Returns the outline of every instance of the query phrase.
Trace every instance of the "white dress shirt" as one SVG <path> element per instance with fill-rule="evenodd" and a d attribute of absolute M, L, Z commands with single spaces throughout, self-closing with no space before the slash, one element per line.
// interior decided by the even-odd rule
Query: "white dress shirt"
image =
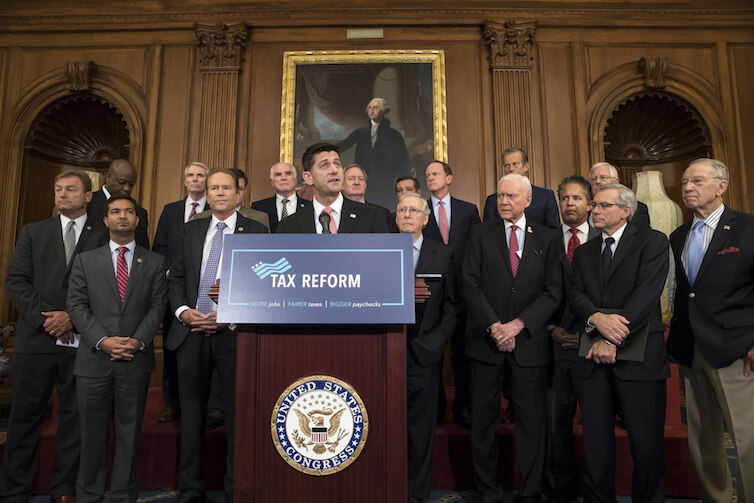
<path fill-rule="evenodd" d="M 77 244 L 83 230 L 83 228 L 87 219 L 87 215 L 85 212 L 83 215 L 73 219 L 74 225 L 75 242 Z M 62 235 L 65 236 L 66 228 L 68 224 L 72 219 L 70 219 L 61 214 L 59 214 L 62 232 Z"/>
<path fill-rule="evenodd" d="M 295 192 L 289 197 L 285 198 L 279 194 L 276 194 L 275 198 L 277 217 L 278 221 L 282 220 L 283 199 L 288 199 L 287 206 L 286 204 L 288 216 L 289 216 L 295 213 L 297 209 L 298 203 L 297 197 Z"/>
<path fill-rule="evenodd" d="M 198 203 L 196 207 L 195 213 L 198 214 L 204 211 L 204 209 L 206 202 L 206 195 L 201 198 L 195 202 L 190 196 L 185 198 L 184 213 L 184 217 L 183 221 L 184 223 L 188 222 L 193 208 L 192 203 Z"/>
<path fill-rule="evenodd" d="M 340 224 L 343 202 L 343 195 L 339 193 L 337 198 L 330 206 L 332 209 L 331 217 L 335 222 L 338 229 L 340 228 Z M 325 207 L 314 196 L 312 203 L 313 203 L 315 228 L 317 234 L 322 234 L 322 226 L 319 221 L 319 217 Z"/>
<path fill-rule="evenodd" d="M 579 240 L 580 244 L 584 244 L 588 239 L 589 225 L 587 220 L 580 225 L 576 227 L 577 231 L 576 235 Z M 568 248 L 568 244 L 571 238 L 572 234 L 570 231 L 572 227 L 566 224 L 561 224 L 563 237 L 564 247 L 567 253 Z"/>
<path fill-rule="evenodd" d="M 521 258 L 524 246 L 525 239 L 526 221 L 526 217 L 523 213 L 522 216 L 518 221 L 514 223 L 506 220 L 504 222 L 507 244 L 510 245 L 510 240 L 511 232 L 513 225 L 517 226 L 516 232 L 516 236 L 518 240 L 518 251 L 516 252 L 519 258 Z"/>

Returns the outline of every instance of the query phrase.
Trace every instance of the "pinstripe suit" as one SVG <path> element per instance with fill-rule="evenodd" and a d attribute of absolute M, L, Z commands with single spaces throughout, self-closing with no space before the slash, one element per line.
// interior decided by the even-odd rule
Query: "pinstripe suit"
<path fill-rule="evenodd" d="M 471 320 L 465 352 L 471 360 L 472 400 L 472 455 L 476 485 L 482 493 L 484 502 L 503 501 L 503 489 L 497 477 L 497 460 L 496 435 L 502 379 L 506 367 L 510 368 L 512 396 L 517 420 L 516 429 L 517 461 L 522 478 L 518 498 L 538 498 L 544 465 L 546 393 L 546 368 L 549 358 L 549 337 L 546 325 L 561 300 L 561 265 L 562 245 L 559 235 L 541 225 L 527 222 L 521 259 L 516 277 L 512 274 L 503 219 L 494 219 L 472 228 L 463 264 L 464 293 Z M 505 323 L 517 318 L 524 322 L 525 328 L 516 338 L 516 346 L 512 353 L 500 352 L 487 332 L 488 327 L 498 321 Z"/>

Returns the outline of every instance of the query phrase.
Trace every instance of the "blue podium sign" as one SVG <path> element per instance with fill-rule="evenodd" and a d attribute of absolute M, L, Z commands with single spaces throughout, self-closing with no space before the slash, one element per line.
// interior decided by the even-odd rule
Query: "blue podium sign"
<path fill-rule="evenodd" d="M 350 234 L 328 235 L 304 234 L 234 234 L 225 236 L 217 320 L 224 323 L 287 324 L 400 324 L 415 322 L 412 236 L 408 234 Z"/>

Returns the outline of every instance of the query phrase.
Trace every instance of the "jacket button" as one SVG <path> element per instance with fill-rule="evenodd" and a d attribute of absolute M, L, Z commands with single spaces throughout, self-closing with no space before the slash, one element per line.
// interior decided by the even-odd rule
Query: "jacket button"
<path fill-rule="evenodd" d="M 693 298 L 691 299 L 695 298 L 695 292 L 694 294 L 693 292 L 689 294 L 689 298 Z"/>
<path fill-rule="evenodd" d="M 517 293 L 517 289 L 514 287 L 515 288 L 511 288 L 511 293 Z"/>

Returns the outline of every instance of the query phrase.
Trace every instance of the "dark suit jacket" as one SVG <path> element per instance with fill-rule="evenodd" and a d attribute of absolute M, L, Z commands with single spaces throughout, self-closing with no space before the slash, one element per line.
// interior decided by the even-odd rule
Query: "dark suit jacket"
<path fill-rule="evenodd" d="M 184 238 L 172 266 L 169 284 L 169 299 L 172 312 L 184 305 L 195 308 L 197 302 L 198 290 L 201 277 L 201 267 L 205 237 L 212 219 L 207 218 L 193 220 L 185 224 L 185 231 Z M 166 347 L 171 350 L 175 350 L 182 344 L 191 329 L 179 322 L 171 325 Z M 237 214 L 237 221 L 234 233 L 267 233 L 267 229 L 260 223 Z"/>
<path fill-rule="evenodd" d="M 384 214 L 372 205 L 358 203 L 344 197 L 338 233 L 389 233 Z M 296 213 L 279 222 L 278 233 L 316 233 L 314 218 L 314 209 L 312 204 L 300 206 Z"/>
<path fill-rule="evenodd" d="M 279 224 L 276 203 L 276 195 L 268 198 L 253 202 L 250 208 L 267 213 L 269 218 L 270 230 L 274 234 L 277 230 L 278 222 Z M 311 205 L 311 201 L 297 197 L 297 210 L 308 205 Z"/>
<path fill-rule="evenodd" d="M 631 222 L 635 224 L 638 227 L 651 228 L 647 204 L 637 201 L 637 208 L 635 213 L 631 219 Z"/>
<path fill-rule="evenodd" d="M 152 250 L 166 258 L 168 267 L 170 269 L 172 259 L 176 256 L 178 248 L 183 239 L 184 229 L 185 198 L 165 205 L 161 214 L 158 224 L 153 245 Z M 210 206 L 206 203 L 202 208 L 197 208 L 197 213 L 208 210 Z"/>
<path fill-rule="evenodd" d="M 82 336 L 74 368 L 74 375 L 93 377 L 105 377 L 111 374 L 116 364 L 124 374 L 146 374 L 156 369 L 152 340 L 161 323 L 167 302 L 166 261 L 162 256 L 138 246 L 135 248 L 125 295 L 125 301 L 121 304 L 109 244 L 81 254 L 75 258 L 69 282 L 67 302 L 68 312 Z M 145 349 L 136 352 L 132 361 L 111 361 L 106 352 L 96 349 L 97 343 L 104 337 L 113 335 L 135 338 L 145 345 Z"/>
<path fill-rule="evenodd" d="M 532 200 L 530 206 L 524 210 L 527 220 L 554 229 L 560 229 L 560 217 L 557 202 L 553 191 L 547 189 L 532 185 Z M 497 207 L 497 194 L 493 193 L 487 197 L 484 209 L 484 221 L 494 218 L 499 218 Z"/>
<path fill-rule="evenodd" d="M 690 367 L 693 360 L 693 345 L 697 344 L 702 355 L 712 367 L 722 368 L 743 357 L 754 344 L 754 216 L 725 208 L 703 260 L 694 285 L 690 285 L 681 261 L 682 251 L 690 229 L 691 222 L 687 222 L 672 233 L 670 239 L 675 258 L 676 282 L 675 305 L 667 346 L 671 356 L 681 364 Z"/>
<path fill-rule="evenodd" d="M 456 284 L 455 268 L 452 262 L 452 251 L 443 244 L 424 239 L 417 264 L 415 274 L 443 274 L 441 279 L 426 279 L 431 295 L 425 306 L 422 319 L 417 321 L 420 325 L 417 336 L 409 341 L 410 345 L 419 363 L 424 366 L 436 364 L 441 360 L 444 348 L 453 333 L 456 322 L 457 309 Z"/>
<path fill-rule="evenodd" d="M 463 266 L 464 294 L 472 322 L 466 341 L 466 354 L 471 358 L 492 364 L 503 362 L 506 353 L 498 351 L 487 331 L 489 326 L 498 321 L 505 323 L 519 317 L 524 322 L 525 328 L 517 337 L 513 354 L 518 364 L 525 367 L 546 366 L 549 360 L 549 337 L 547 323 L 558 306 L 561 298 L 561 266 L 562 244 L 557 234 L 550 229 L 535 223 L 526 223 L 524 246 L 517 274 L 514 278 L 512 273 L 503 219 L 497 218 L 474 227 L 471 232 Z"/>
<path fill-rule="evenodd" d="M 562 290 L 564 294 L 559 307 L 554 314 L 551 322 L 556 326 L 564 328 L 569 333 L 576 334 L 580 331 L 581 325 L 573 312 L 568 305 L 568 293 L 571 287 L 571 276 L 572 270 L 567 258 L 566 248 L 562 247 L 563 253 L 561 257 L 562 281 Z M 564 349 L 557 341 L 552 341 L 553 351 L 553 355 L 556 360 L 562 360 L 567 359 L 573 361 L 578 361 L 578 349 Z M 587 237 L 587 241 L 599 237 L 602 233 L 590 226 Z M 557 233 L 561 238 L 562 243 L 562 233 Z"/>
<path fill-rule="evenodd" d="M 386 222 L 388 230 L 387 232 L 397 232 L 397 230 L 394 231 L 390 223 L 395 224 L 395 215 L 391 215 L 391 212 L 386 208 L 382 206 L 365 202 L 365 204 L 375 207 L 383 216 Z"/>
<path fill-rule="evenodd" d="M 65 311 L 69 275 L 73 261 L 66 267 L 62 230 L 59 217 L 52 217 L 23 227 L 7 268 L 6 279 L 6 290 L 10 299 L 18 311 L 19 315 L 14 351 L 18 353 L 53 353 L 57 351 L 56 340 L 44 331 L 43 324 L 46 319 L 40 312 L 45 311 Z M 108 242 L 109 234 L 101 219 L 93 220 L 90 216 L 87 220 L 76 246 L 74 258 L 78 253 L 98 247 Z"/>
<path fill-rule="evenodd" d="M 91 200 L 87 206 L 87 212 L 90 218 L 94 221 L 102 222 L 105 215 L 105 210 L 107 198 L 104 192 L 101 189 L 94 192 Z M 148 213 L 144 208 L 137 204 L 136 209 L 137 215 L 140 219 L 136 229 L 136 241 L 137 245 L 150 250 L 148 231 Z"/>
<path fill-rule="evenodd" d="M 451 209 L 449 235 L 448 245 L 451 249 L 453 253 L 453 260 L 456 266 L 456 274 L 459 279 L 461 276 L 461 268 L 464 258 L 466 247 L 469 241 L 469 234 L 473 225 L 480 223 L 479 213 L 476 205 L 465 201 L 459 200 L 451 196 Z M 440 232 L 435 215 L 431 198 L 427 200 L 430 211 L 429 220 L 423 232 L 425 238 L 444 244 Z"/>
<path fill-rule="evenodd" d="M 650 325 L 643 362 L 630 361 L 618 361 L 613 366 L 614 376 L 626 380 L 654 380 L 667 378 L 669 374 L 668 360 L 663 338 L 664 330 L 659 299 L 664 286 L 669 266 L 669 252 L 667 238 L 661 232 L 636 226 L 629 222 L 614 252 L 604 287 L 601 269 L 601 238 L 593 239 L 577 248 L 574 254 L 572 283 L 569 295 L 569 305 L 584 328 L 589 317 L 601 308 L 620 309 L 620 313 L 630 321 L 630 337 Z M 589 377 L 594 367 L 594 362 L 582 358 L 582 376 Z"/>

